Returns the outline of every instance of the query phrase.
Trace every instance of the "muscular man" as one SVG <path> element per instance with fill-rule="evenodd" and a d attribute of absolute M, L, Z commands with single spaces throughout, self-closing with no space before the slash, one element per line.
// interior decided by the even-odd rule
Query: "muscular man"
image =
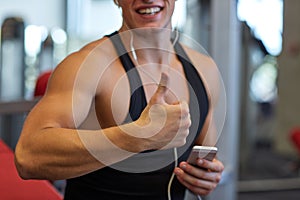
<path fill-rule="evenodd" d="M 208 195 L 219 183 L 224 166 L 216 158 L 212 162 L 200 159 L 196 167 L 185 162 L 193 145 L 202 145 L 215 136 L 210 132 L 212 125 L 212 112 L 216 94 L 215 86 L 216 68 L 211 59 L 180 44 L 172 35 L 171 18 L 174 10 L 175 0 L 121 0 L 115 2 L 122 8 L 123 24 L 119 30 L 87 45 L 77 52 L 71 54 L 58 65 L 51 77 L 46 93 L 27 117 L 15 153 L 16 166 L 21 177 L 25 179 L 68 179 L 64 199 L 165 199 L 169 196 L 173 199 L 183 199 L 186 188 L 198 195 Z M 172 177 L 173 172 L 176 176 Z"/>

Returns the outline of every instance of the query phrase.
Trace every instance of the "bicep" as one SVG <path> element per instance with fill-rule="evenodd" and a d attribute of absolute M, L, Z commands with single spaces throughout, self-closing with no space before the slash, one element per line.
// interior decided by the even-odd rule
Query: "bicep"
<path fill-rule="evenodd" d="M 85 99 L 79 99 L 75 100 L 71 92 L 65 92 L 62 94 L 48 94 L 43 97 L 32 110 L 28 115 L 24 124 L 24 132 L 35 132 L 43 129 L 50 128 L 68 128 L 73 129 L 79 126 L 88 114 L 89 109 L 90 105 L 89 100 Z M 79 102 L 85 102 L 80 104 L 79 103 L 75 110 L 73 104 L 74 101 Z"/>
<path fill-rule="evenodd" d="M 76 71 L 60 69 L 55 70 L 49 80 L 47 90 L 45 94 L 29 114 L 26 119 L 24 126 L 32 131 L 36 131 L 41 129 L 50 128 L 75 128 L 79 126 L 87 115 L 90 109 L 91 104 L 93 96 L 89 89 L 83 84 L 79 87 L 75 88 Z"/>
<path fill-rule="evenodd" d="M 215 125 L 215 121 L 214 121 L 212 109 L 210 109 L 207 116 L 203 126 L 199 135 L 195 142 L 197 145 L 210 146 L 215 146 L 217 141 L 217 133 Z"/>

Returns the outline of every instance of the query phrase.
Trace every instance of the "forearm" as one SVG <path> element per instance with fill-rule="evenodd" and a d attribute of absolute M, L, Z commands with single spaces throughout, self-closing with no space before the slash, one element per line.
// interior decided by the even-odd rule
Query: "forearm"
<path fill-rule="evenodd" d="M 122 160 L 133 155 L 136 152 L 143 151 L 145 146 L 136 144 L 143 144 L 143 142 L 139 139 L 126 134 L 120 127 L 113 127 L 107 129 L 94 131 L 59 128 L 49 128 L 41 130 L 37 133 L 31 133 L 30 135 L 26 133 L 21 137 L 16 149 L 15 156 L 17 168 L 21 177 L 25 179 L 47 179 L 51 180 L 64 179 L 75 177 L 91 172 Z M 127 126 L 132 126 L 129 123 Z"/>

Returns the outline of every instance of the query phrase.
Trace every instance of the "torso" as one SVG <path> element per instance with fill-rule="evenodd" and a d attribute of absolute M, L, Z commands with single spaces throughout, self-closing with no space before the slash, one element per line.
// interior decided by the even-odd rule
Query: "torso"
<path fill-rule="evenodd" d="M 155 199 L 163 198 L 167 187 L 167 183 L 174 168 L 172 161 L 174 157 L 172 149 L 167 150 L 143 153 L 116 164 L 110 167 L 106 167 L 102 169 L 78 178 L 68 180 L 67 193 L 71 199 L 80 194 L 89 195 L 90 198 L 100 195 L 104 198 L 112 199 L 112 195 L 124 195 L 130 199 L 134 198 L 128 194 L 135 194 L 138 199 L 151 196 L 156 195 Z M 98 84 L 94 103 L 87 119 L 81 126 L 89 128 L 87 121 L 93 121 L 97 120 L 102 128 L 118 125 L 124 123 L 128 114 L 131 100 L 130 95 L 131 88 L 124 68 L 120 61 L 117 59 L 104 69 Z M 192 123 L 191 132 L 185 146 L 177 149 L 179 157 L 178 162 L 186 160 L 190 150 L 200 132 L 207 114 L 209 105 L 206 90 L 196 69 L 186 63 L 184 68 L 182 61 L 177 58 L 171 65 L 172 67 L 169 86 L 171 92 L 167 93 L 167 100 L 170 104 L 182 100 L 190 102 L 190 108 L 192 119 Z M 150 78 L 140 71 L 140 77 L 142 82 L 146 101 L 147 103 L 157 88 L 157 84 L 146 84 L 150 81 L 158 83 L 160 78 L 161 71 L 156 69 L 152 66 L 142 66 L 154 78 Z M 172 188 L 176 194 L 175 196 L 182 196 L 184 192 L 184 187 L 175 179 Z M 126 172 L 131 170 L 131 166 L 137 167 L 132 171 L 143 169 L 138 173 Z M 109 52 L 112 58 L 118 57 L 114 50 Z M 203 109 L 201 118 L 198 116 L 197 109 Z M 167 160 L 165 164 L 161 164 L 159 157 Z M 144 167 L 149 167 L 149 172 L 143 172 Z M 186 77 L 186 71 L 189 67 L 189 78 Z M 198 96 L 194 96 L 192 91 L 193 89 Z M 138 184 L 141 190 L 135 189 Z M 194 88 L 188 88 L 189 83 Z M 78 185 L 83 189 L 77 190 Z M 188 83 L 186 78 L 193 82 Z M 110 47 L 113 48 L 112 43 Z M 151 171 L 152 167 L 154 171 Z M 91 188 L 97 188 L 96 190 Z"/>
<path fill-rule="evenodd" d="M 95 102 L 96 113 L 100 113 L 97 115 L 101 127 L 108 127 L 112 125 L 122 124 L 126 117 L 129 109 L 130 99 L 130 88 L 128 78 L 125 71 L 121 64 L 117 62 L 105 73 L 104 77 L 107 77 L 100 81 L 99 88 L 100 92 L 96 95 Z M 184 74 L 181 63 L 177 61 L 177 69 L 173 69 L 176 70 L 170 72 L 169 92 L 166 97 L 168 102 L 177 102 L 181 100 L 188 101 L 188 89 L 184 78 L 183 80 Z M 143 72 L 139 70 L 139 74 L 141 78 L 147 102 L 148 102 L 156 90 L 157 88 L 157 84 L 154 84 L 152 80 Z M 147 67 L 143 66 L 143 68 L 147 70 L 147 73 L 151 74 L 157 83 L 159 82 L 161 72 L 157 70 L 153 69 L 148 70 L 151 66 Z"/>

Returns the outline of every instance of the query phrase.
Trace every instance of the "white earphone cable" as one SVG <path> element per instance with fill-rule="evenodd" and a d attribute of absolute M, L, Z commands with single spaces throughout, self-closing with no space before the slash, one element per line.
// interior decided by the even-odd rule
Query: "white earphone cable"
<path fill-rule="evenodd" d="M 172 173 L 171 177 L 168 184 L 168 200 L 169 200 L 173 199 L 171 197 L 171 187 L 173 180 L 175 176 L 175 173 Z M 176 168 L 178 164 L 178 159 L 177 161 L 178 157 L 177 152 L 177 148 L 172 149 L 174 150 L 174 158 L 175 160 L 174 165 L 174 169 Z"/>

